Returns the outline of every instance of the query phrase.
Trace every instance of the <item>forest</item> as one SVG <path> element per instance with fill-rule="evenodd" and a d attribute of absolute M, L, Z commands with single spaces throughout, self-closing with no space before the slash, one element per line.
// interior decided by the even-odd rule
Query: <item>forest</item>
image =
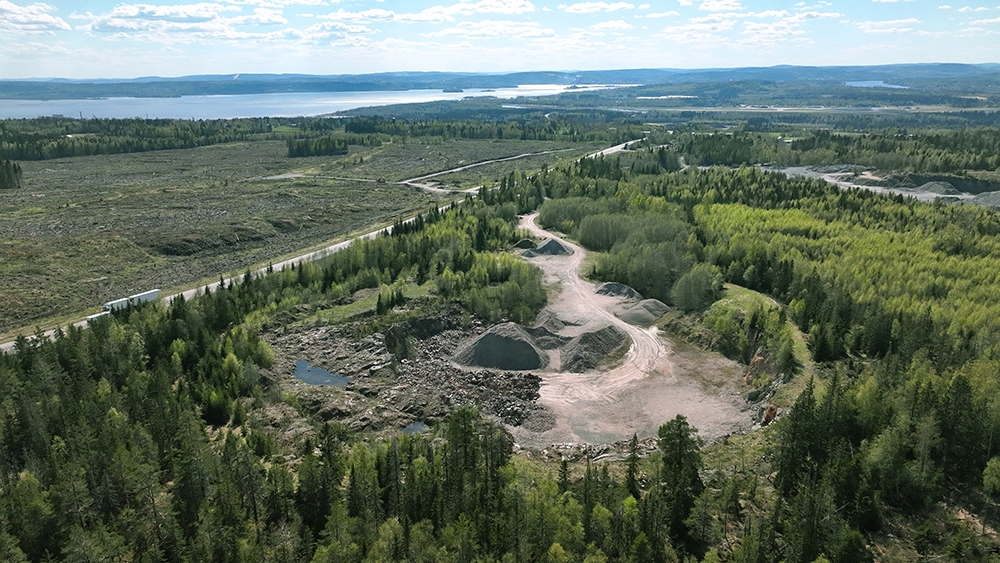
<path fill-rule="evenodd" d="M 394 138 L 404 143 L 408 138 L 558 140 L 577 142 L 604 141 L 613 144 L 641 137 L 640 123 L 624 123 L 622 128 L 601 128 L 584 119 L 546 119 L 540 115 L 527 116 L 498 114 L 488 121 L 469 119 L 464 120 L 388 119 L 364 116 L 346 119 L 333 119 L 317 117 L 221 119 L 217 120 L 127 119 L 80 119 L 56 117 L 0 121 L 0 158 L 15 160 L 44 160 L 58 158 L 192 148 L 232 142 L 260 140 L 282 140 L 288 143 L 290 157 L 342 154 L 348 145 L 372 147 Z"/>
<path fill-rule="evenodd" d="M 605 562 L 852 562 L 923 557 L 959 561 L 993 561 L 1000 489 L 1000 215 L 990 209 L 877 194 L 739 165 L 763 162 L 849 162 L 924 173 L 987 173 L 997 168 L 997 131 L 989 128 L 942 131 L 873 130 L 860 135 L 818 130 L 789 139 L 744 128 L 723 134 L 693 127 L 672 133 L 630 120 L 591 128 L 557 117 L 546 121 L 449 121 L 362 117 L 343 120 L 236 120 L 231 122 L 38 120 L 1 123 L 6 158 L 26 159 L 129 149 L 128 139 L 209 145 L 260 136 L 287 142 L 290 157 L 403 138 L 538 139 L 638 141 L 621 153 L 558 163 L 541 171 L 514 171 L 473 197 L 396 222 L 392 231 L 316 261 L 243 277 L 191 300 L 139 305 L 44 338 L 18 338 L 13 352 L 0 354 L 0 555 L 4 561 Z M 659 299 L 711 332 L 713 349 L 746 365 L 762 357 L 779 377 L 796 378 L 803 390 L 775 424 L 707 445 L 683 416 L 664 420 L 644 453 L 634 436 L 623 459 L 545 463 L 519 454 L 503 426 L 459 401 L 444 422 L 418 435 L 356 432 L 335 421 L 323 421 L 266 374 L 276 355 L 262 333 L 305 307 L 327 307 L 362 290 L 372 290 L 378 304 L 350 326 L 357 339 L 413 319 L 422 308 L 456 306 L 479 321 L 530 323 L 550 298 L 541 271 L 507 251 L 521 239 L 517 215 L 536 210 L 541 225 L 568 234 L 594 255 L 585 273 L 595 281 L 619 281 Z M 727 283 L 773 297 L 776 306 L 732 318 L 709 309 L 725 292 Z M 285 441 L 261 413 L 277 405 L 293 411 L 311 426 L 303 442 Z M 809 369 L 795 359 L 788 319 L 807 337 Z M 410 300 L 404 288 L 431 287 L 429 296 Z"/>

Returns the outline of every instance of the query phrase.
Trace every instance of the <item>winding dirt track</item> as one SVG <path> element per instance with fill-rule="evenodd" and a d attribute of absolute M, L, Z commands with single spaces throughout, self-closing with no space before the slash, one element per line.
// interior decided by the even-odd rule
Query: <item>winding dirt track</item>
<path fill-rule="evenodd" d="M 567 256 L 537 257 L 546 264 L 538 264 L 549 276 L 557 278 L 561 288 L 561 292 L 550 309 L 567 320 L 593 325 L 612 324 L 626 332 L 632 343 L 621 364 L 611 371 L 585 374 L 559 373 L 545 379 L 547 385 L 560 391 L 557 395 L 568 399 L 611 400 L 618 390 L 654 371 L 671 372 L 672 368 L 664 340 L 659 337 L 657 328 L 644 329 L 624 322 L 607 310 L 617 302 L 615 298 L 597 294 L 594 285 L 582 279 L 579 274 L 586 253 L 581 247 L 545 231 L 535 223 L 536 213 L 522 218 L 520 227 L 529 230 L 534 236 L 556 239 L 573 252 Z"/>
<path fill-rule="evenodd" d="M 616 366 L 610 370 L 581 373 L 543 371 L 539 402 L 554 420 L 554 425 L 544 431 L 532 431 L 525 427 L 509 428 L 518 443 L 528 448 L 543 448 L 554 443 L 578 442 L 607 443 L 628 439 L 635 432 L 641 437 L 655 436 L 658 427 L 678 414 L 684 414 L 705 439 L 714 439 L 738 431 L 749 425 L 750 419 L 746 404 L 728 378 L 701 377 L 700 370 L 719 371 L 717 360 L 702 361 L 704 356 L 687 353 L 682 369 L 675 365 L 669 342 L 662 337 L 656 327 L 645 329 L 627 324 L 609 312 L 618 302 L 617 298 L 597 294 L 595 285 L 581 278 L 579 273 L 585 257 L 584 249 L 544 230 L 535 224 L 536 213 L 523 218 L 520 226 L 538 237 L 554 238 L 573 251 L 571 255 L 534 257 L 529 261 L 541 268 L 546 276 L 546 282 L 558 284 L 561 289 L 546 308 L 562 320 L 581 324 L 568 327 L 564 334 L 571 336 L 607 324 L 613 324 L 626 332 L 632 340 L 629 350 Z"/>

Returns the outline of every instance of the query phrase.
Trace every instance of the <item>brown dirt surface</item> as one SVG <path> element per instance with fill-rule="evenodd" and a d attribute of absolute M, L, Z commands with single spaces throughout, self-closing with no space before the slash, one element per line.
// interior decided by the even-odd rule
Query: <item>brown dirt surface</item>
<path fill-rule="evenodd" d="M 578 374 L 542 370 L 539 404 L 544 410 L 534 412 L 520 427 L 508 427 L 519 446 L 539 450 L 555 443 L 612 444 L 636 433 L 642 438 L 654 437 L 659 426 L 680 414 L 686 416 L 704 439 L 713 440 L 751 427 L 751 411 L 738 391 L 738 365 L 720 356 L 690 346 L 673 344 L 663 338 L 656 327 L 645 329 L 631 325 L 617 318 L 611 311 L 619 303 L 619 298 L 597 294 L 595 286 L 579 277 L 585 250 L 553 235 L 534 224 L 535 214 L 522 219 L 521 227 L 540 238 L 552 238 L 573 252 L 568 255 L 537 256 L 528 260 L 543 270 L 547 282 L 559 287 L 546 310 L 565 324 L 569 321 L 580 326 L 567 326 L 560 334 L 572 337 L 605 325 L 613 325 L 629 337 L 631 344 L 615 368 Z"/>

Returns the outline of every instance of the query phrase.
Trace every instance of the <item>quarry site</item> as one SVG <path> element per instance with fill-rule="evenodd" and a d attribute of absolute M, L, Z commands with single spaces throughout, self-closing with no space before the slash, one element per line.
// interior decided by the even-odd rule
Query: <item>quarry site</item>
<path fill-rule="evenodd" d="M 535 224 L 536 215 L 523 216 L 520 227 L 531 236 L 512 250 L 542 270 L 550 291 L 548 303 L 529 327 L 506 321 L 490 325 L 469 317 L 456 305 L 366 335 L 365 320 L 350 319 L 337 324 L 284 324 L 266 329 L 265 335 L 275 350 L 277 362 L 263 374 L 296 397 L 303 409 L 326 421 L 336 421 L 356 430 L 391 432 L 418 430 L 442 422 L 451 408 L 469 404 L 504 424 L 519 448 L 544 454 L 571 457 L 621 454 L 625 447 L 622 437 L 654 438 L 660 425 L 682 413 L 704 438 L 710 442 L 753 427 L 756 409 L 739 392 L 741 366 L 732 361 L 682 342 L 674 344 L 654 324 L 670 307 L 620 283 L 595 284 L 580 277 L 587 251 Z M 305 382 L 295 367 L 305 360 L 337 381 Z M 269 421 L 272 427 L 294 433 L 293 408 Z M 404 358 L 393 353 L 401 342 L 410 342 Z M 364 289 L 350 299 L 364 299 Z"/>

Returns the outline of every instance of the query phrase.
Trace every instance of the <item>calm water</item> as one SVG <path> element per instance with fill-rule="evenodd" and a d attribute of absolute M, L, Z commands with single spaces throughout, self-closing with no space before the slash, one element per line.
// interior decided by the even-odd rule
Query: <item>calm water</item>
<path fill-rule="evenodd" d="M 910 88 L 907 86 L 888 84 L 883 81 L 849 81 L 844 84 L 854 87 L 875 88 L 905 89 Z"/>
<path fill-rule="evenodd" d="M 430 429 L 428 425 L 420 421 L 416 421 L 401 429 L 401 432 L 408 435 L 413 435 L 424 432 L 428 431 Z"/>
<path fill-rule="evenodd" d="M 338 376 L 334 375 L 327 371 L 319 368 L 309 368 L 309 361 L 301 360 L 295 361 L 296 369 L 294 377 L 306 383 L 313 385 L 331 385 L 344 387 L 348 385 L 349 381 L 348 377 Z"/>
<path fill-rule="evenodd" d="M 42 116 L 61 115 L 68 117 L 127 118 L 215 119 L 219 118 L 311 116 L 362 107 L 461 99 L 465 97 L 491 96 L 506 99 L 522 96 L 534 96 L 558 94 L 569 89 L 568 85 L 529 85 L 515 88 L 499 88 L 495 90 L 469 89 L 459 93 L 454 92 L 446 93 L 441 90 L 427 90 L 352 92 L 292 93 L 234 95 L 188 96 L 176 98 L 115 98 L 76 100 L 0 100 L 0 118 L 30 118 Z M 604 88 L 597 85 L 586 89 Z"/>

